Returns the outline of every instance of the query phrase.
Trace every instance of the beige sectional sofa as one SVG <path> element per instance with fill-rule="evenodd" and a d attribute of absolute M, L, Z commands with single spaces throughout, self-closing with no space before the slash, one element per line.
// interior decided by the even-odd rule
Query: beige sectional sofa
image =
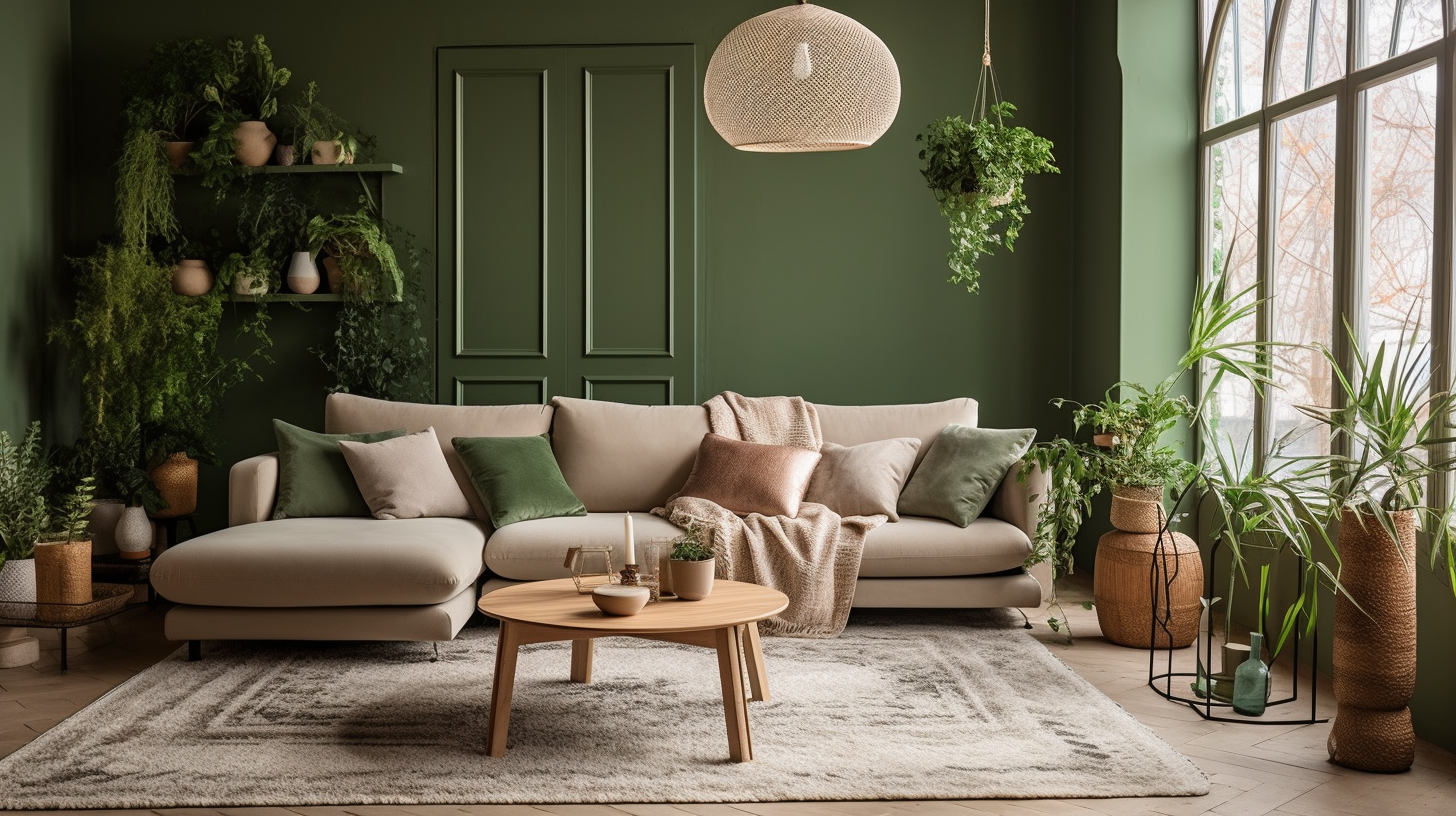
<path fill-rule="evenodd" d="M 449 640 L 471 616 L 478 594 L 510 583 L 565 577 L 564 552 L 570 545 L 622 546 L 621 513 L 632 513 L 638 540 L 679 534 L 678 528 L 650 513 L 685 483 L 709 421 L 702 406 L 644 406 L 561 398 L 548 405 L 458 406 L 397 403 L 335 393 L 326 400 L 325 432 L 356 433 L 402 428 L 414 433 L 433 426 L 454 475 L 479 519 L 487 515 L 449 440 L 455 437 L 551 435 L 553 451 L 566 481 L 588 510 L 588 515 L 523 521 L 492 531 L 486 521 L 471 519 L 271 518 L 280 470 L 276 453 L 237 462 L 230 473 L 229 528 L 187 541 L 159 555 L 150 573 L 158 593 L 177 604 L 167 615 L 165 632 L 170 639 L 193 641 L 223 639 L 376 640 Z M 1008 473 L 984 514 L 965 529 L 938 519 L 907 516 L 873 530 L 867 538 L 854 601 L 855 607 L 1036 607 L 1045 597 L 1050 575 L 1045 566 L 1023 571 L 1037 509 L 1027 496 L 1045 492 L 1037 482 L 1021 485 Z M 977 402 L 965 398 L 927 404 L 852 407 L 817 404 L 824 441 L 849 446 L 898 436 L 922 439 L 917 463 L 946 424 L 976 425 Z"/>

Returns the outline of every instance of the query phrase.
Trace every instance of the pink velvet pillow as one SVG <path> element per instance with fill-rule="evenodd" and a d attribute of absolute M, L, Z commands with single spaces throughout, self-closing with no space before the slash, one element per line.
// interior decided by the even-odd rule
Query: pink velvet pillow
<path fill-rule="evenodd" d="M 796 517 L 805 493 L 821 456 L 819 452 L 797 447 L 761 444 L 735 440 L 708 432 L 701 442 L 691 474 L 679 495 L 707 499 L 739 515 L 754 513 L 770 516 Z"/>

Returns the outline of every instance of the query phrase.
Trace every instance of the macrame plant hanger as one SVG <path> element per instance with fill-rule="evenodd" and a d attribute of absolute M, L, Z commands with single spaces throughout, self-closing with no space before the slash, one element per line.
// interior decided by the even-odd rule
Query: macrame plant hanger
<path fill-rule="evenodd" d="M 984 11 L 983 53 L 981 59 L 981 68 L 973 107 L 976 111 L 975 116 L 977 122 L 987 119 L 988 108 L 996 114 L 999 125 L 1004 125 L 998 106 L 1002 100 L 992 63 L 991 48 L 991 0 L 984 0 Z M 992 206 L 1003 206 L 1010 203 L 1013 197 L 1010 191 L 1000 194 L 990 195 L 987 202 Z"/>

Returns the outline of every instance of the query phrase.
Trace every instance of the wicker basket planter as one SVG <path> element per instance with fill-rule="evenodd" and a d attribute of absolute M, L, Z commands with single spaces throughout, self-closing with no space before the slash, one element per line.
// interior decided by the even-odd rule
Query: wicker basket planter
<path fill-rule="evenodd" d="M 194 514 L 197 506 L 199 463 L 184 453 L 173 453 L 150 471 L 150 478 L 167 505 L 163 510 L 150 514 L 152 518 L 173 518 Z"/>
<path fill-rule="evenodd" d="M 1112 504 L 1110 514 L 1110 520 L 1114 527 L 1121 531 L 1135 533 L 1159 533 L 1167 519 L 1162 503 L 1163 491 L 1162 486 L 1142 487 L 1114 486 L 1112 490 Z"/>
<path fill-rule="evenodd" d="M 1413 765 L 1415 737 L 1408 705 L 1416 684 L 1416 653 L 1415 516 L 1413 510 L 1390 514 L 1400 541 L 1398 545 L 1375 520 L 1346 509 L 1342 515 L 1337 539 L 1341 563 L 1340 580 L 1355 602 L 1340 593 L 1336 597 L 1333 666 L 1334 690 L 1339 707 L 1327 743 L 1332 762 L 1348 767 L 1373 772 L 1400 772 Z"/>
<path fill-rule="evenodd" d="M 1094 574 L 1094 599 L 1099 624 L 1104 635 L 1112 642 L 1128 647 L 1147 648 L 1154 645 L 1154 603 L 1156 597 L 1158 618 L 1168 617 L 1167 632 L 1158 627 L 1156 645 L 1160 648 L 1183 648 L 1196 640 L 1202 607 L 1203 571 L 1200 551 L 1195 541 L 1182 533 L 1166 533 L 1156 583 L 1152 574 L 1159 537 L 1157 533 L 1136 533 L 1114 530 L 1099 539 Z M 1165 594 L 1164 578 L 1171 579 Z"/>
<path fill-rule="evenodd" d="M 80 619 L 80 615 L 73 617 L 83 605 L 92 602 L 91 561 L 91 540 L 78 541 L 40 542 L 35 547 L 36 577 L 37 620 L 48 622 L 67 622 Z"/>

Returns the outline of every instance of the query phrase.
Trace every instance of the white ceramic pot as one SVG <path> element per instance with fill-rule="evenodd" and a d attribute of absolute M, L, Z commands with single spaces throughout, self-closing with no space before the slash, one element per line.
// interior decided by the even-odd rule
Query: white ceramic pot
<path fill-rule="evenodd" d="M 117 551 L 115 535 L 118 520 L 126 506 L 118 500 L 103 500 L 95 501 L 92 507 L 88 524 L 94 554 L 111 554 Z"/>
<path fill-rule="evenodd" d="M 243 121 L 234 132 L 233 137 L 237 143 L 235 155 L 238 162 L 245 166 L 254 167 L 266 165 L 277 143 L 277 138 L 262 121 Z"/>
<path fill-rule="evenodd" d="M 125 508 L 118 521 L 115 532 L 115 541 L 122 558 L 135 560 L 144 559 L 150 556 L 153 539 L 153 527 L 144 507 L 136 506 Z"/>
<path fill-rule="evenodd" d="M 266 277 L 247 274 L 239 274 L 234 283 L 234 292 L 239 295 L 256 296 L 267 294 L 268 290 L 268 282 Z"/>
<path fill-rule="evenodd" d="M 670 560 L 671 583 L 675 594 L 680 600 L 695 601 L 708 597 L 713 587 L 716 558 L 702 561 L 686 561 Z"/>
<path fill-rule="evenodd" d="M 7 559 L 0 569 L 0 617 L 24 620 L 35 618 L 36 583 L 35 562 L 34 558 L 16 560 Z"/>
<path fill-rule="evenodd" d="M 185 296 L 194 297 L 205 295 L 212 290 L 214 282 L 213 274 L 205 261 L 198 259 L 183 259 L 174 268 L 172 280 L 172 287 L 175 293 Z"/>
<path fill-rule="evenodd" d="M 287 272 L 287 284 L 292 291 L 299 294 L 311 294 L 317 291 L 321 284 L 321 277 L 312 257 L 308 251 L 293 252 Z"/>
<path fill-rule="evenodd" d="M 328 141 L 315 141 L 312 146 L 310 154 L 310 163 L 317 165 L 336 165 L 341 163 L 341 147 L 338 141 L 332 140 Z"/>

